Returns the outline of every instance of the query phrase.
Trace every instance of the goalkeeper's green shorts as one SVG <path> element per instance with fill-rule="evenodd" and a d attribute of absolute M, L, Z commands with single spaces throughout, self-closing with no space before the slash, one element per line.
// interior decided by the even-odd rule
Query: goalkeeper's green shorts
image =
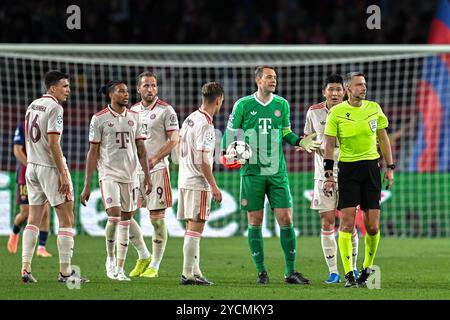
<path fill-rule="evenodd" d="M 240 194 L 241 202 L 240 200 L 242 210 L 251 211 L 256 211 L 264 208 L 265 196 L 266 194 L 272 209 L 279 208 L 292 208 L 292 199 L 289 186 L 288 178 L 286 174 L 276 174 L 278 175 L 267 176 L 251 175 L 241 176 L 241 187 Z"/>

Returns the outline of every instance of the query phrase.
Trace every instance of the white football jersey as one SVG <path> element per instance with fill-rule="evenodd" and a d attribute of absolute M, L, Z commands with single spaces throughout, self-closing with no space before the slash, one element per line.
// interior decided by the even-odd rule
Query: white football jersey
<path fill-rule="evenodd" d="M 61 137 L 63 130 L 63 108 L 59 103 L 56 98 L 49 94 L 45 94 L 40 98 L 33 101 L 27 108 L 25 119 L 25 130 L 27 158 L 27 162 L 49 167 L 56 167 L 54 160 L 49 147 L 48 134 L 57 134 Z M 63 160 L 66 166 L 66 160 L 63 156 Z"/>
<path fill-rule="evenodd" d="M 114 181 L 124 183 L 128 183 L 137 182 L 137 166 L 139 161 L 137 154 L 136 140 L 145 139 L 141 132 L 141 125 L 138 113 L 127 109 L 121 114 L 115 113 L 108 104 L 108 106 L 93 116 L 90 124 L 89 137 L 89 143 L 100 144 L 99 155 L 97 166 L 100 181 Z"/>
<path fill-rule="evenodd" d="M 304 134 L 308 135 L 314 132 L 318 134 L 316 139 L 323 142 L 320 149 L 314 153 L 314 166 L 315 168 L 314 179 L 325 180 L 324 173 L 323 163 L 324 149 L 324 133 L 327 116 L 329 112 L 324 102 L 320 103 L 315 105 L 310 106 L 307 112 L 305 125 L 304 130 Z M 339 154 L 338 142 L 336 140 L 336 147 L 334 153 L 334 175 L 337 179 L 337 165 Z"/>
<path fill-rule="evenodd" d="M 145 145 L 148 157 L 156 154 L 166 143 L 168 139 L 167 132 L 179 130 L 178 118 L 176 113 L 172 106 L 166 102 L 156 97 L 155 101 L 151 106 L 145 107 L 140 102 L 132 106 L 131 110 L 139 113 L 142 125 L 142 133 L 146 138 Z M 168 156 L 158 162 L 149 172 L 152 172 L 166 168 L 169 165 Z M 139 172 L 143 174 L 142 170 L 139 164 Z"/>
<path fill-rule="evenodd" d="M 196 163 L 195 159 L 200 157 L 200 153 L 206 154 L 208 163 L 212 166 L 215 146 L 215 137 L 214 126 L 212 122 L 212 117 L 207 113 L 199 109 L 188 116 L 184 122 L 180 131 L 180 150 L 179 165 L 178 188 L 203 191 L 210 191 L 210 186 L 199 167 L 200 163 Z"/>

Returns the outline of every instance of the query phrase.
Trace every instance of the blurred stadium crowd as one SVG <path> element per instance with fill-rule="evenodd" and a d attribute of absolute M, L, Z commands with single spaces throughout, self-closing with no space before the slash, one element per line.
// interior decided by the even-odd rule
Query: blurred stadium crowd
<path fill-rule="evenodd" d="M 384 0 L 318 0 L 314 1 L 286 0 L 259 1 L 245 0 L 212 1 L 204 0 L 172 0 L 168 1 L 142 0 L 66 0 L 56 1 L 50 0 L 28 1 L 23 0 L 11 1 L 7 0 L 0 3 L 0 20 L 5 27 L 0 29 L 0 43 L 107 43 L 140 44 L 350 44 L 354 43 L 383 44 L 415 44 L 426 43 L 430 24 L 437 4 L 437 0 L 400 0 L 396 1 Z M 81 30 L 67 30 L 66 21 L 69 16 L 66 12 L 67 6 L 77 4 L 81 9 Z M 367 7 L 373 4 L 379 5 L 381 9 L 381 30 L 367 30 L 366 21 L 370 14 L 366 13 Z"/>

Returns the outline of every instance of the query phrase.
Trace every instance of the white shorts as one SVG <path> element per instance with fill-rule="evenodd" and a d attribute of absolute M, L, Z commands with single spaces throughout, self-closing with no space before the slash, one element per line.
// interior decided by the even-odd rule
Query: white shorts
<path fill-rule="evenodd" d="M 123 183 L 112 181 L 100 181 L 100 188 L 103 202 L 105 210 L 114 207 L 120 207 L 122 212 L 132 212 L 137 209 L 138 197 L 139 192 L 137 183 Z"/>
<path fill-rule="evenodd" d="M 68 169 L 66 169 L 70 183 L 70 190 L 65 194 L 61 194 L 58 190 L 60 184 L 59 181 L 59 173 L 56 167 L 48 167 L 36 164 L 28 163 L 26 170 L 26 181 L 28 192 L 29 205 L 41 205 L 48 201 L 52 207 L 56 206 L 69 201 L 73 201 L 73 187 L 70 173 Z"/>
<path fill-rule="evenodd" d="M 209 215 L 211 207 L 211 191 L 201 191 L 185 189 L 179 189 L 178 210 L 177 215 L 177 219 L 182 220 L 204 221 L 208 220 Z"/>
<path fill-rule="evenodd" d="M 144 179 L 144 174 L 139 174 L 139 201 L 138 206 L 141 208 L 146 208 L 149 210 L 163 210 L 169 207 L 172 207 L 172 193 L 169 174 L 167 168 L 166 168 L 150 173 L 150 175 L 152 186 L 152 192 L 148 195 L 145 194 Z"/>
<path fill-rule="evenodd" d="M 338 196 L 337 191 L 333 191 L 332 195 L 328 197 L 324 194 L 323 189 L 323 184 L 326 180 L 315 180 L 313 197 L 311 201 L 311 209 L 319 210 L 319 213 L 330 211 L 335 211 L 337 206 Z M 336 188 L 337 190 L 337 183 Z"/>

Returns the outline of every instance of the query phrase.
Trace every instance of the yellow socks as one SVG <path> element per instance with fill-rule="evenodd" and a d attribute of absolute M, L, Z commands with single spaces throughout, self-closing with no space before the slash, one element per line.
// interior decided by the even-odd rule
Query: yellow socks
<path fill-rule="evenodd" d="M 339 231 L 339 236 L 338 240 L 339 250 L 344 269 L 345 274 L 346 274 L 351 271 L 353 271 L 352 266 L 352 233 L 345 232 L 341 231 Z"/>
<path fill-rule="evenodd" d="M 363 264 L 363 268 L 372 267 L 373 263 L 377 250 L 380 238 L 380 231 L 378 231 L 378 233 L 374 235 L 370 235 L 366 232 L 365 239 L 365 256 Z"/>

